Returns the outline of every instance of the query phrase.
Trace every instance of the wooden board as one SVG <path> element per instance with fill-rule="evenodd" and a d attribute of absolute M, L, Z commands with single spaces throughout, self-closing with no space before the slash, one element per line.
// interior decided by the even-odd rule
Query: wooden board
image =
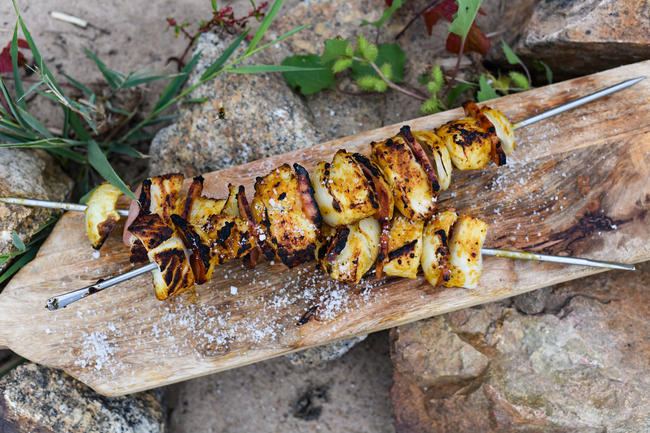
<path fill-rule="evenodd" d="M 486 258 L 478 290 L 432 288 L 421 278 L 414 280 L 369 278 L 356 287 L 338 284 L 314 270 L 313 263 L 290 271 L 279 264 L 262 263 L 254 270 L 244 269 L 240 263 L 227 264 L 212 281 L 198 288 L 196 297 L 190 294 L 162 302 L 154 299 L 150 275 L 144 275 L 54 313 L 43 308 L 47 298 L 129 269 L 128 257 L 118 235 L 113 235 L 96 258 L 85 237 L 82 214 L 68 213 L 61 219 L 35 259 L 20 271 L 0 296 L 0 344 L 31 360 L 62 369 L 105 395 L 126 394 L 236 367 L 312 346 L 375 331 L 455 310 L 512 296 L 526 291 L 599 272 L 592 268 Z M 516 153 L 504 168 L 491 165 L 482 171 L 466 172 L 454 171 L 452 188 L 441 195 L 441 205 L 484 218 L 490 225 L 486 246 L 564 254 L 633 263 L 650 259 L 650 78 L 622 92 L 518 131 Z M 650 62 L 646 61 L 492 101 L 491 105 L 503 111 L 509 118 L 518 120 L 628 78 L 650 74 Z M 394 125 L 206 175 L 206 192 L 223 196 L 227 182 L 243 183 L 250 192 L 254 178 L 281 163 L 295 161 L 311 169 L 317 161 L 329 159 L 338 148 L 368 153 L 370 141 L 395 135 L 400 125 Z M 460 116 L 460 109 L 404 122 L 414 129 L 430 129 Z M 313 311 L 312 319 L 301 327 L 296 324 L 307 311 Z"/>

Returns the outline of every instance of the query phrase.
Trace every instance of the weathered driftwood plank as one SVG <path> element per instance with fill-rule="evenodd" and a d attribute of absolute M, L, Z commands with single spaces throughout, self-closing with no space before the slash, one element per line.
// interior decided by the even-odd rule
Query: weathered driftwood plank
<path fill-rule="evenodd" d="M 228 264 L 213 280 L 198 288 L 196 296 L 186 295 L 161 303 L 154 298 L 150 276 L 145 275 L 54 313 L 44 308 L 46 298 L 130 268 L 127 254 L 118 235 L 113 235 L 96 258 L 86 239 L 80 214 L 68 213 L 62 218 L 34 261 L 18 273 L 0 296 L 0 346 L 7 346 L 28 359 L 65 370 L 103 394 L 116 395 L 134 392 L 251 363 L 299 349 L 394 326 L 438 314 L 519 294 L 533 289 L 595 273 L 596 269 L 486 258 L 479 288 L 475 291 L 429 287 L 424 280 L 377 280 L 371 277 L 355 288 L 335 283 L 309 265 L 288 271 L 281 264 L 262 264 L 252 271 L 236 263 Z M 441 205 L 482 217 L 490 223 L 486 246 L 584 256 L 598 259 L 637 262 L 650 259 L 650 78 L 627 90 L 517 132 L 518 148 L 506 167 L 491 166 L 479 172 L 454 172 L 452 188 L 441 195 Z M 644 62 L 494 100 L 491 104 L 516 120 L 634 76 L 650 75 L 650 62 Z M 328 159 L 339 147 L 368 153 L 370 141 L 393 135 L 400 125 L 393 125 L 306 149 L 206 175 L 206 193 L 223 196 L 228 182 L 245 184 L 250 192 L 254 177 L 283 162 L 296 161 L 310 168 L 319 160 Z M 460 115 L 460 109 L 404 122 L 416 129 L 431 129 Z M 305 325 L 296 325 L 306 315 L 312 317 Z"/>

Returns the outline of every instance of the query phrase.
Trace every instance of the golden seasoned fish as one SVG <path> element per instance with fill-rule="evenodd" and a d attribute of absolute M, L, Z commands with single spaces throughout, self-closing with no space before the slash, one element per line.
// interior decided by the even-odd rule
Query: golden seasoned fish
<path fill-rule="evenodd" d="M 323 268 L 333 279 L 347 283 L 356 284 L 370 269 L 378 257 L 380 237 L 380 224 L 374 217 L 368 217 L 358 222 L 345 226 L 338 227 L 329 244 L 322 254 L 321 264 Z"/>
<path fill-rule="evenodd" d="M 390 230 L 388 245 L 388 255 L 387 260 L 383 265 L 383 273 L 388 276 L 394 276 L 406 278 L 416 278 L 420 263 L 423 247 L 422 239 L 424 226 L 424 221 L 413 221 L 401 215 L 397 215 L 393 218 Z"/>
<path fill-rule="evenodd" d="M 266 244 L 286 266 L 291 267 L 307 261 L 313 260 L 317 241 L 320 235 L 321 221 L 321 216 L 314 198 L 307 171 L 298 164 L 294 164 L 295 173 L 289 165 L 284 164 L 263 177 L 258 177 L 255 184 L 255 192 L 251 208 L 254 221 L 264 232 L 259 237 L 259 241 Z"/>
<path fill-rule="evenodd" d="M 171 224 L 171 215 L 176 214 L 181 215 L 184 205 L 184 198 L 180 194 L 184 178 L 183 174 L 175 173 L 145 179 L 142 185 L 142 191 L 140 199 L 141 208 L 147 212 L 160 215 L 165 223 Z"/>
<path fill-rule="evenodd" d="M 405 126 L 400 130 L 400 134 L 382 142 L 371 142 L 371 157 L 377 164 L 386 177 L 394 195 L 394 205 L 406 217 L 413 220 L 426 220 L 436 212 L 436 200 L 440 187 L 434 170 L 423 149 L 411 133 L 409 128 Z"/>
<path fill-rule="evenodd" d="M 421 266 L 426 279 L 432 285 L 436 285 L 442 282 L 450 279 L 449 262 L 449 254 L 448 241 L 451 228 L 458 218 L 457 214 L 452 210 L 448 210 L 437 214 L 426 226 L 424 230 L 423 241 L 423 252 L 421 262 Z"/>
<path fill-rule="evenodd" d="M 102 246 L 108 236 L 113 230 L 120 218 L 120 216 L 116 210 L 116 203 L 119 197 L 122 193 L 119 189 L 109 183 L 103 183 L 94 190 L 87 203 L 87 207 L 85 211 L 85 219 L 87 235 L 92 247 L 98 249 Z"/>
<path fill-rule="evenodd" d="M 315 198 L 325 223 L 333 227 L 350 224 L 383 211 L 392 216 L 393 198 L 388 184 L 377 166 L 362 155 L 339 150 L 333 157 L 332 163 L 320 162 L 317 167 L 312 177 L 312 182 Z"/>
<path fill-rule="evenodd" d="M 436 130 L 436 134 L 441 138 L 448 150 L 454 166 L 461 170 L 478 169 L 483 167 L 490 161 L 492 149 L 492 143 L 489 132 L 483 129 L 479 124 L 478 120 L 472 117 L 466 117 L 461 119 L 452 121 L 447 123 Z"/>
<path fill-rule="evenodd" d="M 485 240 L 487 232 L 487 224 L 483 221 L 477 218 L 470 216 L 461 216 L 457 222 L 453 225 L 451 238 L 449 241 L 450 265 L 450 279 L 442 283 L 447 287 L 464 287 L 470 289 L 476 288 L 482 269 L 482 260 L 481 249 Z"/>
<path fill-rule="evenodd" d="M 135 219 L 129 227 L 130 232 L 142 243 L 150 262 L 158 264 L 158 269 L 153 271 L 154 288 L 158 299 L 163 300 L 171 296 L 185 291 L 192 288 L 194 284 L 194 277 L 189 259 L 189 255 L 181 238 L 170 225 L 166 224 L 161 216 L 157 214 L 149 214 L 143 211 Z"/>

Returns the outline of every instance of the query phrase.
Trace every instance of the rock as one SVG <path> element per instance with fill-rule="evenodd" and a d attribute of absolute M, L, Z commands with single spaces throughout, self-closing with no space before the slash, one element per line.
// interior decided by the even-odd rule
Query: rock
<path fill-rule="evenodd" d="M 292 353 L 286 356 L 294 367 L 314 368 L 323 368 L 327 362 L 339 358 L 345 354 L 358 343 L 366 339 L 367 334 L 353 338 L 341 340 L 326 345 L 309 348 L 302 351 Z"/>
<path fill-rule="evenodd" d="M 513 47 L 529 65 L 534 58 L 544 61 L 551 67 L 555 76 L 561 79 L 588 74 L 622 65 L 636 62 L 650 58 L 650 3 L 633 0 L 588 0 L 566 1 L 542 0 L 538 4 L 526 26 Z"/>
<path fill-rule="evenodd" d="M 48 154 L 43 151 L 4 148 L 0 150 L 0 196 L 8 196 L 25 197 L 57 201 L 65 200 L 70 194 L 73 184 L 72 180 L 66 176 L 60 168 Z M 16 231 L 22 240 L 27 243 L 35 230 L 47 220 L 52 211 L 47 210 L 0 203 L 0 254 L 7 254 L 15 249 L 12 240 L 12 231 Z"/>
<path fill-rule="evenodd" d="M 460 311 L 397 328 L 391 332 L 394 382 L 391 392 L 396 428 L 400 432 L 597 432 L 650 431 L 650 379 L 649 306 L 650 262 L 645 262 L 634 272 L 612 272 L 540 290 L 544 295 L 528 295 L 524 298 Z"/>
<path fill-rule="evenodd" d="M 62 372 L 34 364 L 23 364 L 12 370 L 0 380 L 0 432 L 37 432 L 42 433 L 57 432 L 148 433 L 163 432 L 165 428 L 165 411 L 161 402 L 160 392 L 144 392 L 127 396 L 110 398 L 101 396 L 86 386 Z"/>
<path fill-rule="evenodd" d="M 150 174 L 155 175 L 170 172 L 181 172 L 189 176 L 241 164 L 268 156 L 316 144 L 322 139 L 313 125 L 311 114 L 300 98 L 289 89 L 281 74 L 224 74 L 216 79 L 196 89 L 191 96 L 195 98 L 205 97 L 208 101 L 181 109 L 181 117 L 177 122 L 158 133 L 152 142 L 150 150 L 151 159 Z M 197 82 L 200 76 L 235 38 L 225 40 L 213 33 L 205 33 L 200 38 L 195 49 L 204 51 L 201 59 L 190 79 L 190 83 Z M 257 55 L 242 62 L 243 65 L 267 63 L 262 56 Z M 235 53 L 233 59 L 245 49 L 241 47 Z"/>

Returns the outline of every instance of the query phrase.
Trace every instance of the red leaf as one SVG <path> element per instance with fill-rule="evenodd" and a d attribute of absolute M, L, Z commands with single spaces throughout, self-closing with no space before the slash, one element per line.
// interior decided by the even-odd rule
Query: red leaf
<path fill-rule="evenodd" d="M 0 73 L 5 73 L 13 71 L 12 61 L 10 51 L 11 42 L 9 42 L 3 49 L 0 53 Z M 27 63 L 26 59 L 22 53 L 18 50 L 17 59 L 17 63 L 18 67 L 22 67 Z M 21 48 L 28 48 L 27 42 L 21 39 L 18 39 L 18 46 Z M 27 47 L 24 46 L 27 45 Z"/>
<path fill-rule="evenodd" d="M 393 0 L 385 0 L 386 5 L 387 7 L 391 7 L 392 5 Z"/>
<path fill-rule="evenodd" d="M 465 44 L 463 48 L 463 53 L 473 51 L 485 56 L 491 45 L 490 41 L 474 22 L 470 28 Z M 456 54 L 460 51 L 461 38 L 457 34 L 450 33 L 446 42 L 446 50 Z"/>

